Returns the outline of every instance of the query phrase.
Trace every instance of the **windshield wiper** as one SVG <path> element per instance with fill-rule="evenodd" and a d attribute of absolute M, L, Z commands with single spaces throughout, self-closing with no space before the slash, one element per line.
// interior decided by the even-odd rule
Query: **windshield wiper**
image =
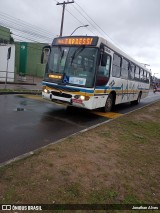
<path fill-rule="evenodd" d="M 76 55 L 77 55 L 81 52 L 82 52 L 85 47 L 84 44 L 83 46 L 79 46 L 75 51 L 71 57 L 72 58 L 71 62 L 71 66 L 72 65 L 74 58 L 75 60 Z"/>
<path fill-rule="evenodd" d="M 61 64 L 61 61 L 64 55 L 64 50 L 62 50 L 61 46 L 57 47 L 59 48 L 60 54 L 60 60 L 59 60 Z"/>
<path fill-rule="evenodd" d="M 60 60 L 60 64 L 61 62 L 61 61 L 64 55 L 64 49 L 61 53 Z"/>

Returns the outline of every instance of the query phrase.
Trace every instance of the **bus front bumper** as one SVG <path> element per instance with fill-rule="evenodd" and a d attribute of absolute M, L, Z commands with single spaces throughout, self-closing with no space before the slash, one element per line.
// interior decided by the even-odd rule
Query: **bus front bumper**
<path fill-rule="evenodd" d="M 42 98 L 46 99 L 46 100 L 61 104 L 67 105 L 71 105 L 77 107 L 91 109 L 93 108 L 89 107 L 88 103 L 85 103 L 89 101 L 84 101 L 80 99 L 75 99 L 73 96 L 69 98 L 58 96 L 56 96 L 51 93 L 42 92 Z"/>

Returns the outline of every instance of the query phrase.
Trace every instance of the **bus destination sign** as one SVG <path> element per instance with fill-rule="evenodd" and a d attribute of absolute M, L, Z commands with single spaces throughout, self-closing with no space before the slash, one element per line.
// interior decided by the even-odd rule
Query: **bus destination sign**
<path fill-rule="evenodd" d="M 53 44 L 54 45 L 88 45 L 95 46 L 97 43 L 97 37 L 60 37 L 62 38 L 58 38 L 54 39 Z"/>

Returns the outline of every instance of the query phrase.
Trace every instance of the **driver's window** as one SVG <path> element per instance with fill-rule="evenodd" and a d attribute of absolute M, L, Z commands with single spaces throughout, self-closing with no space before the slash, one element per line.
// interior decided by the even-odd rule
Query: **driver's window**
<path fill-rule="evenodd" d="M 104 52 L 104 53 L 101 60 L 98 72 L 97 71 L 96 86 L 101 86 L 106 85 L 109 79 L 110 72 L 111 56 Z"/>

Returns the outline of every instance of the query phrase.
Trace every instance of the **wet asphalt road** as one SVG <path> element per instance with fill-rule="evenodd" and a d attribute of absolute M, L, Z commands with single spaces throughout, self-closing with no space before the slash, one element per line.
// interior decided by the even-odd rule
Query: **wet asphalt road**
<path fill-rule="evenodd" d="M 38 148 L 54 142 L 60 139 L 84 129 L 94 125 L 105 121 L 109 119 L 109 118 L 97 115 L 90 111 L 74 108 L 70 108 L 68 111 L 65 106 L 44 102 L 42 101 L 29 99 L 22 96 L 16 95 L 0 95 L 0 164 L 18 156 L 34 150 Z M 138 106 L 131 106 L 130 104 L 126 104 L 120 105 L 115 108 L 115 112 L 123 114 L 130 111 L 143 106 L 152 102 L 156 100 L 160 100 L 160 93 L 155 93 L 157 94 L 150 93 L 148 97 L 142 100 Z M 17 108 L 23 108 L 25 111 L 17 111 Z"/>

